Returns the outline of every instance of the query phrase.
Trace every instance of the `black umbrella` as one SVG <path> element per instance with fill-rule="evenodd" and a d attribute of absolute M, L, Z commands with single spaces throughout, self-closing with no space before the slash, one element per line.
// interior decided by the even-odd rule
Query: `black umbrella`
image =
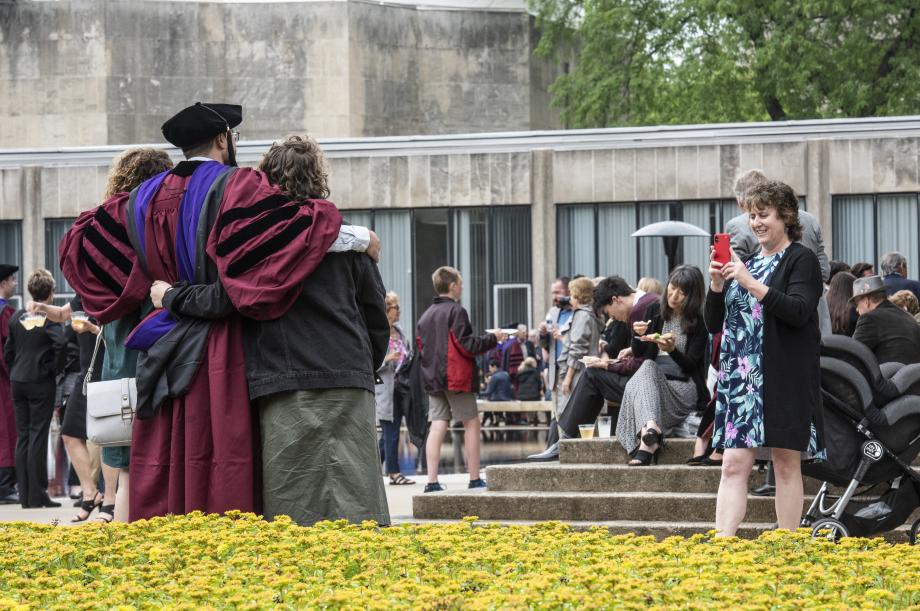
<path fill-rule="evenodd" d="M 681 237 L 710 237 L 709 233 L 695 225 L 680 221 L 667 220 L 650 224 L 643 227 L 633 233 L 631 237 L 663 237 L 665 252 L 667 257 L 669 273 L 675 267 L 674 262 Z"/>

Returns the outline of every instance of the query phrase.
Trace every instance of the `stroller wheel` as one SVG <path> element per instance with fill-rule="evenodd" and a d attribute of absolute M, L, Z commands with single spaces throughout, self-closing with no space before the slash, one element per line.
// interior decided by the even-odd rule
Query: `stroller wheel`
<path fill-rule="evenodd" d="M 908 535 L 910 545 L 917 545 L 918 541 L 918 536 L 920 536 L 920 519 L 918 519 L 912 525 Z"/>
<path fill-rule="evenodd" d="M 814 522 L 812 530 L 812 538 L 820 538 L 822 537 L 835 542 L 839 541 L 841 538 L 850 536 L 846 526 L 841 522 L 834 518 L 826 517 L 828 518 L 822 518 Z"/>

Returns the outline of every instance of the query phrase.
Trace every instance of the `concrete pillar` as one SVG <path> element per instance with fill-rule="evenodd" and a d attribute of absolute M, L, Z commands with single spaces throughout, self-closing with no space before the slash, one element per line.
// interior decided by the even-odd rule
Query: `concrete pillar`
<path fill-rule="evenodd" d="M 23 167 L 21 171 L 21 185 L 20 190 L 22 201 L 23 276 L 24 284 L 29 273 L 39 267 L 44 267 L 44 230 L 41 181 L 41 167 Z M 21 291 L 28 298 L 26 290 L 24 286 Z"/>
<path fill-rule="evenodd" d="M 556 260 L 555 211 L 553 197 L 553 151 L 549 149 L 532 150 L 531 177 L 531 193 L 532 197 L 531 218 L 533 263 L 532 273 L 534 325 L 538 325 L 545 313 L 551 305 L 550 291 L 556 270 Z"/>
<path fill-rule="evenodd" d="M 829 258 L 833 258 L 833 244 L 832 205 L 830 189 L 830 165 L 829 140 L 809 140 L 806 144 L 806 195 L 808 209 L 817 219 L 821 227 L 825 245 L 825 250 Z"/>

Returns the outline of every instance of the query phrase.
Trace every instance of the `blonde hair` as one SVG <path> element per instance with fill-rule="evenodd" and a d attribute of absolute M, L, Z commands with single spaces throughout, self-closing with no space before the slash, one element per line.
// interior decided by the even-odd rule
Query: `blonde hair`
<path fill-rule="evenodd" d="M 173 167 L 173 162 L 167 153 L 161 149 L 146 147 L 129 148 L 115 158 L 108 174 L 105 195 L 105 200 L 118 193 L 131 191 L 145 181 Z"/>
<path fill-rule="evenodd" d="M 891 295 L 889 299 L 892 303 L 908 312 L 910 315 L 917 315 L 920 311 L 920 303 L 914 293 L 909 290 L 900 290 Z"/>
<path fill-rule="evenodd" d="M 51 273 L 47 269 L 39 268 L 30 273 L 27 280 L 27 288 L 33 300 L 38 301 L 45 301 L 54 293 L 55 287 L 55 281 Z"/>
<path fill-rule="evenodd" d="M 535 357 L 526 357 L 522 362 L 518 370 L 519 372 L 527 369 L 536 368 L 537 364 Z"/>
<path fill-rule="evenodd" d="M 385 305 L 387 309 L 399 304 L 399 298 L 398 294 L 392 291 L 388 291 L 385 296 Z"/>
<path fill-rule="evenodd" d="M 459 282 L 461 278 L 460 272 L 455 268 L 448 266 L 441 266 L 432 275 L 433 288 L 439 295 L 448 293 L 451 284 L 455 282 Z"/>
<path fill-rule="evenodd" d="M 642 277 L 637 284 L 637 288 L 647 293 L 652 293 L 662 295 L 664 289 L 662 284 L 658 279 L 651 277 Z"/>
<path fill-rule="evenodd" d="M 316 140 L 305 133 L 304 135 L 290 135 L 280 143 L 274 143 L 260 162 L 258 169 L 266 174 L 270 182 L 277 185 L 289 196 L 294 199 L 324 199 L 329 197 L 328 178 L 329 172 L 327 158 Z"/>
<path fill-rule="evenodd" d="M 578 301 L 580 305 L 590 305 L 593 300 L 594 283 L 592 279 L 585 277 L 580 277 L 569 282 L 569 288 L 570 296 Z"/>

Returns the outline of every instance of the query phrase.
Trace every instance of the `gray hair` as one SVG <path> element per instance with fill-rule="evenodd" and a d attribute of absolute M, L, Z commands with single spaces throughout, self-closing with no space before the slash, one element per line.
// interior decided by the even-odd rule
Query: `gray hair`
<path fill-rule="evenodd" d="M 745 195 L 750 188 L 759 183 L 768 180 L 763 171 L 759 169 L 751 169 L 742 173 L 736 180 L 733 187 L 733 191 L 737 200 L 743 200 Z"/>
<path fill-rule="evenodd" d="M 907 260 L 902 254 L 896 251 L 894 251 L 884 255 L 880 261 L 880 266 L 883 276 L 887 276 L 893 273 L 900 273 L 902 266 L 906 266 Z"/>

